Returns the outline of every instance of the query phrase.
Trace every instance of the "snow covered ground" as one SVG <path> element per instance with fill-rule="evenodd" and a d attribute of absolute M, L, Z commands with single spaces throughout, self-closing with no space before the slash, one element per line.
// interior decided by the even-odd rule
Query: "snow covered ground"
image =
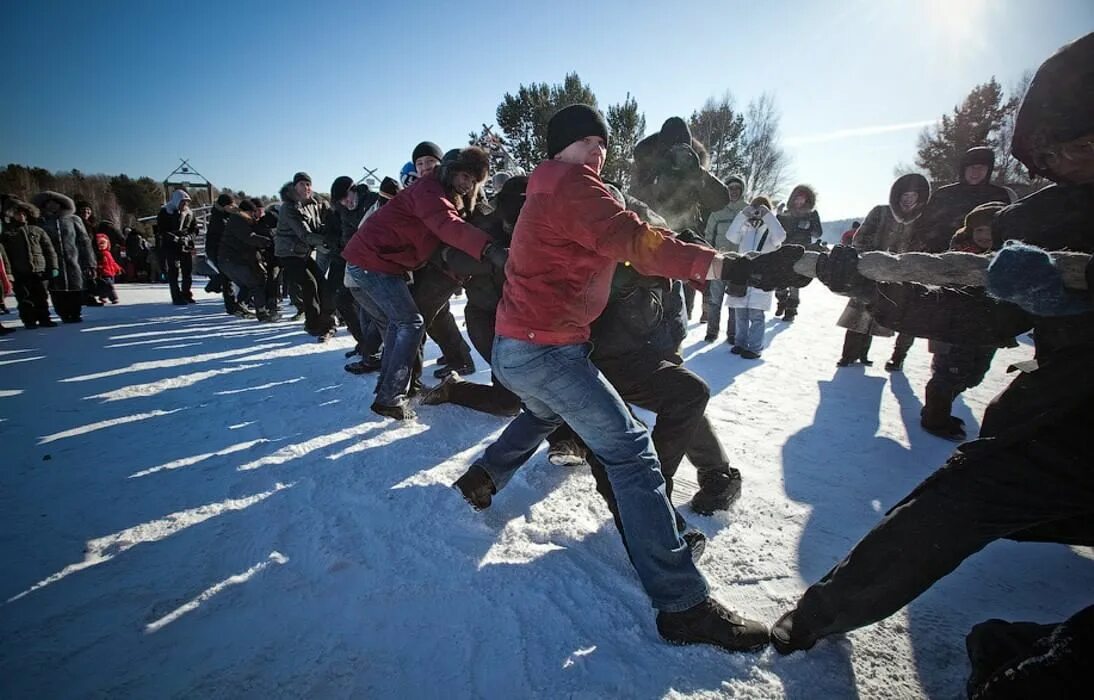
<path fill-rule="evenodd" d="M 0 675 L 4 697 L 662 697 L 832 698 L 961 697 L 967 670 L 963 639 L 971 625 L 988 617 L 1058 621 L 1088 603 L 1094 575 L 1090 551 L 1050 545 L 995 543 L 891 619 L 799 654 L 725 654 L 710 648 L 669 646 L 658 639 L 652 614 L 587 470 L 551 467 L 540 451 L 486 513 L 473 513 L 449 486 L 505 423 L 455 406 L 421 407 L 419 419 L 401 426 L 368 412 L 374 378 L 350 376 L 341 369 L 351 341 L 343 330 L 331 344 L 317 344 L 294 322 L 269 325 L 227 317 L 212 294 L 189 308 L 170 307 L 165 286 L 121 285 L 122 306 L 87 310 L 83 325 L 19 332 L 0 340 L 0 567 Z M 719 599 L 745 614 L 772 623 L 903 495 L 944 461 L 954 446 L 924 433 L 917 424 L 930 359 L 923 341 L 914 346 L 904 374 L 888 375 L 880 367 L 893 341 L 876 340 L 872 368 L 835 369 L 843 332 L 833 325 L 844 303 L 816 283 L 803 291 L 802 314 L 793 326 L 769 320 L 769 348 L 759 363 L 740 360 L 694 325 L 684 347 L 687 363 L 713 388 L 709 413 L 746 482 L 733 511 L 709 519 L 686 513 L 711 538 L 702 567 Z M 1026 339 L 1020 348 L 1000 352 L 985 383 L 955 406 L 974 434 L 986 403 L 1006 382 L 1005 366 L 1033 353 Z"/>

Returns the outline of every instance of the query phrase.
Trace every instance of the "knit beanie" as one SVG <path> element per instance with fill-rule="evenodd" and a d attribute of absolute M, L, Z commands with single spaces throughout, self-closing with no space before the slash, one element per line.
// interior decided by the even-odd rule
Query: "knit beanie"
<path fill-rule="evenodd" d="M 547 125 L 547 158 L 551 159 L 574 142 L 589 136 L 599 136 L 604 139 L 606 146 L 609 139 L 609 129 L 603 115 L 593 107 L 583 104 L 574 104 L 561 109 L 552 116 Z"/>
<path fill-rule="evenodd" d="M 228 206 L 233 204 L 233 198 L 230 194 L 222 193 L 217 197 L 216 204 L 221 207 Z"/>
<path fill-rule="evenodd" d="M 312 178 L 305 172 L 301 171 L 296 173 L 293 177 L 292 184 L 295 185 L 302 181 L 305 181 L 312 185 Z"/>
<path fill-rule="evenodd" d="M 353 184 L 353 180 L 348 176 L 340 176 L 334 180 L 331 186 L 331 198 L 333 202 L 338 202 L 346 196 Z"/>
<path fill-rule="evenodd" d="M 416 162 L 420 157 L 429 156 L 436 158 L 439 162 L 443 157 L 443 153 L 440 147 L 435 143 L 428 141 L 423 141 L 416 146 L 412 153 L 412 162 Z"/>

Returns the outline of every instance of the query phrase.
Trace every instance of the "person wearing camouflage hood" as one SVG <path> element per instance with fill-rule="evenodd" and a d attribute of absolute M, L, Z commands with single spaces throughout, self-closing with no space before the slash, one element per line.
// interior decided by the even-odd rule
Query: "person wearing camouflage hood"
<path fill-rule="evenodd" d="M 1035 361 L 1018 364 L 1018 375 L 986 409 L 978 439 L 965 444 L 940 468 L 885 514 L 884 518 L 772 628 L 772 643 L 781 654 L 810 648 L 821 638 L 859 628 L 891 616 L 984 547 L 999 539 L 1094 545 L 1094 472 L 1091 468 L 1089 431 L 1094 418 L 1094 268 L 1088 264 L 1086 292 L 1066 290 L 1053 266 L 1061 308 L 1039 309 L 1034 291 L 1044 289 L 1045 279 L 1030 277 L 1027 267 L 1014 268 L 999 279 L 994 270 L 1008 251 L 1002 250 L 989 270 L 988 287 L 1010 284 L 1021 307 L 960 291 L 909 284 L 868 282 L 857 273 L 858 258 L 845 247 L 818 262 L 819 278 L 834 291 L 864 297 L 875 320 L 888 327 L 944 341 L 986 344 L 1000 342 L 1035 327 Z M 1069 250 L 1094 254 L 1094 99 L 1094 32 L 1060 49 L 1037 70 L 1017 115 L 1011 153 L 1032 172 L 1056 183 L 996 213 L 991 228 L 996 248 L 1012 238 L 1052 251 Z M 1094 683 L 1087 650 L 1094 635 L 1094 608 L 1087 608 L 1063 624 L 1039 627 L 995 621 L 976 627 L 966 640 L 972 668 L 968 691 L 973 698 L 1078 697 Z"/>
<path fill-rule="evenodd" d="M 793 188 L 787 202 L 785 212 L 778 215 L 778 220 L 787 234 L 785 243 L 813 247 L 820 239 L 823 232 L 819 215 L 816 210 L 817 192 L 808 184 L 799 184 Z M 777 305 L 775 317 L 782 316 L 785 322 L 792 322 L 797 314 L 800 303 L 799 288 L 792 287 L 776 291 Z"/>
<path fill-rule="evenodd" d="M 4 225 L 0 240 L 0 245 L 5 255 L 5 263 L 18 305 L 19 316 L 25 328 L 52 327 L 57 325 L 49 316 L 47 283 L 61 273 L 58 259 L 50 238 L 45 231 L 28 222 L 39 217 L 39 209 L 35 206 L 12 197 L 4 201 Z"/>
<path fill-rule="evenodd" d="M 60 263 L 58 275 L 51 280 L 50 289 L 55 310 L 65 323 L 74 323 L 82 321 L 81 309 L 85 278 L 94 278 L 97 259 L 89 234 L 85 229 L 83 222 L 75 213 L 75 204 L 71 198 L 57 192 L 45 191 L 34 196 L 33 203 L 41 212 L 40 226 L 49 236 Z"/>

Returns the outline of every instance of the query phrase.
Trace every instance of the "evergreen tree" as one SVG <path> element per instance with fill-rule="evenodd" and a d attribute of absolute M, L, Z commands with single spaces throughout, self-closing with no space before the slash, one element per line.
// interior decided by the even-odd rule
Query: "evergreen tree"
<path fill-rule="evenodd" d="M 628 93 L 624 101 L 620 104 L 609 106 L 606 117 L 610 130 L 609 146 L 603 172 L 603 178 L 619 184 L 624 191 L 628 189 L 634 158 L 634 148 L 645 135 L 646 125 L 644 114 L 639 111 L 637 101 Z"/>
<path fill-rule="evenodd" d="M 689 120 L 689 126 L 693 136 L 707 148 L 710 158 L 710 171 L 724 181 L 729 175 L 742 173 L 746 167 L 743 138 L 745 130 L 744 115 L 735 111 L 731 94 L 727 92 L 718 100 L 709 97 L 700 110 L 693 112 Z"/>
<path fill-rule="evenodd" d="M 560 108 L 577 103 L 582 103 L 597 107 L 597 101 L 595 95 L 587 84 L 582 83 L 577 73 L 569 73 L 561 84 L 534 83 L 528 86 L 520 85 L 516 95 L 506 93 L 496 112 L 497 123 L 502 130 L 509 145 L 509 151 L 522 168 L 530 172 L 537 164 L 546 158 L 546 128 L 548 120 Z"/>
<path fill-rule="evenodd" d="M 988 82 L 974 87 L 959 106 L 955 107 L 952 115 L 943 115 L 937 126 L 925 128 L 918 136 L 916 165 L 928 174 L 928 178 L 939 185 L 959 180 L 959 166 L 962 155 L 971 147 L 987 145 L 997 152 L 997 162 L 1001 161 L 1000 154 L 1010 145 L 1000 136 L 1007 116 L 1017 108 L 1019 98 L 1004 99 L 1003 90 L 993 76 Z"/>

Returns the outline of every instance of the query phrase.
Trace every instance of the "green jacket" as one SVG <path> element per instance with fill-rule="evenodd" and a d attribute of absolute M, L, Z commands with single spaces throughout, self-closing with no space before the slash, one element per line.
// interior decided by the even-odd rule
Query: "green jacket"
<path fill-rule="evenodd" d="M 41 276 L 49 271 L 58 269 L 58 259 L 50 238 L 46 232 L 37 226 L 26 224 L 19 226 L 9 223 L 5 228 L 0 239 L 11 265 L 10 270 L 14 278 L 23 278 L 31 276 Z"/>

